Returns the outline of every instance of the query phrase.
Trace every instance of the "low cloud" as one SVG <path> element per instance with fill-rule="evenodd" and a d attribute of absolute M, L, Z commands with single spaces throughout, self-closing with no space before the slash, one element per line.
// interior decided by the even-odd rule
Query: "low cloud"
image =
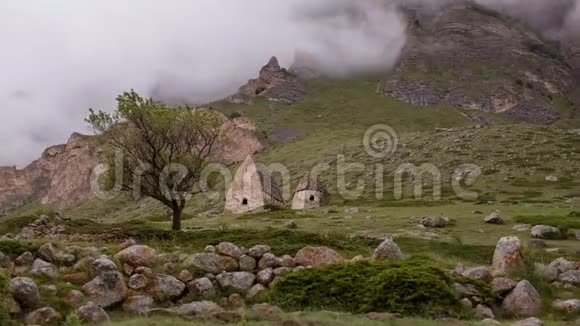
<path fill-rule="evenodd" d="M 273 55 L 277 55 L 283 65 L 290 66 L 297 51 L 307 52 L 324 62 L 324 69 L 342 75 L 392 66 L 405 42 L 405 25 L 399 14 L 382 0 L 288 0 L 282 1 L 260 0 L 177 0 L 171 1 L 149 0 L 91 0 L 81 1 L 56 0 L 49 2 L 5 1 L 0 4 L 0 37 L 4 44 L 0 61 L 0 122 L 0 165 L 14 164 L 23 165 L 37 157 L 46 146 L 64 142 L 73 131 L 88 132 L 83 121 L 89 107 L 112 110 L 116 94 L 132 88 L 149 96 L 153 89 L 163 89 L 171 96 L 194 102 L 204 102 L 231 94 L 248 79 L 256 76 L 259 69 Z"/>

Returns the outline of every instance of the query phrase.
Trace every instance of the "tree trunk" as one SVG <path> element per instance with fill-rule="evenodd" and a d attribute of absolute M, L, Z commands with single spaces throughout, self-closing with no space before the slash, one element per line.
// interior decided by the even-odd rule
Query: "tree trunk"
<path fill-rule="evenodd" d="M 172 229 L 172 230 L 176 231 L 180 231 L 181 229 L 181 221 L 182 209 L 181 209 L 178 207 L 174 207 L 172 208 L 173 212 Z"/>

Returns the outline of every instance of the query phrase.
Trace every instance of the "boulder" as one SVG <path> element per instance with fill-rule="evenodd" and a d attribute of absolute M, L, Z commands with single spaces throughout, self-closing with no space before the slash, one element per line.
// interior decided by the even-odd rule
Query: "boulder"
<path fill-rule="evenodd" d="M 441 228 L 446 227 L 449 223 L 449 218 L 442 216 L 425 216 L 421 218 L 420 223 L 426 227 L 433 228 Z"/>
<path fill-rule="evenodd" d="M 257 273 L 257 279 L 256 277 L 257 282 L 265 286 L 267 286 L 273 281 L 274 277 L 275 276 L 272 268 L 267 268 Z"/>
<path fill-rule="evenodd" d="M 100 306 L 106 308 L 117 303 L 121 302 L 126 298 L 128 290 L 122 274 L 117 271 L 107 271 L 96 277 L 88 283 L 84 284 L 82 288 L 87 296 L 91 297 L 93 301 Z"/>
<path fill-rule="evenodd" d="M 58 326 L 62 320 L 62 316 L 56 311 L 52 308 L 48 307 L 44 307 L 31 312 L 25 316 L 25 320 L 26 324 L 29 325 L 55 326 Z"/>
<path fill-rule="evenodd" d="M 223 243 L 219 243 L 216 247 L 216 252 L 219 254 L 237 259 L 239 259 L 243 254 L 242 250 L 236 245 L 230 242 L 221 242 Z"/>
<path fill-rule="evenodd" d="M 513 236 L 509 236 L 500 239 L 496 246 L 493 258 L 493 276 L 502 276 L 513 271 L 516 271 L 522 268 L 524 261 L 522 247 L 519 238 Z"/>
<path fill-rule="evenodd" d="M 475 309 L 475 312 L 476 316 L 480 319 L 495 319 L 495 316 L 491 308 L 487 306 L 482 304 L 478 304 Z"/>
<path fill-rule="evenodd" d="M 12 295 L 17 302 L 25 309 L 33 309 L 39 307 L 41 303 L 41 298 L 39 289 L 35 282 L 31 279 L 26 277 L 17 277 L 10 280 L 9 284 L 9 288 Z"/>
<path fill-rule="evenodd" d="M 570 270 L 570 271 L 560 274 L 559 279 L 559 281 L 566 284 L 570 284 L 575 286 L 579 286 L 580 284 L 580 270 Z"/>
<path fill-rule="evenodd" d="M 94 276 L 98 276 L 104 273 L 105 272 L 113 271 L 117 271 L 119 269 L 118 268 L 114 262 L 105 256 L 103 256 L 99 258 L 92 261 L 91 265 L 90 265 L 93 277 Z M 87 259 L 90 260 L 90 258 Z"/>
<path fill-rule="evenodd" d="M 259 260 L 265 254 L 270 252 L 271 250 L 271 248 L 269 246 L 265 245 L 257 245 L 249 249 L 248 254 L 251 257 Z"/>
<path fill-rule="evenodd" d="M 489 215 L 490 216 L 485 217 L 484 222 L 490 224 L 494 224 L 503 225 L 505 222 L 499 212 L 494 212 Z"/>
<path fill-rule="evenodd" d="M 70 290 L 65 296 L 64 300 L 69 304 L 72 306 L 77 307 L 82 304 L 83 300 L 85 299 L 85 295 L 80 291 L 76 290 Z"/>
<path fill-rule="evenodd" d="M 511 291 L 516 287 L 517 283 L 511 279 L 499 277 L 492 280 L 491 285 L 491 287 L 492 293 L 501 296 L 503 296 Z"/>
<path fill-rule="evenodd" d="M 234 272 L 232 273 L 223 273 L 216 276 L 217 280 L 221 288 L 225 290 L 241 291 L 244 292 L 250 289 L 254 283 L 256 277 L 254 274 L 247 272 Z"/>
<path fill-rule="evenodd" d="M 201 270 L 205 272 L 214 274 L 218 274 L 225 271 L 228 272 L 236 271 L 239 267 L 238 263 L 234 258 L 213 253 L 200 253 L 190 256 L 184 263 L 184 267 L 189 268 L 195 268 Z"/>
<path fill-rule="evenodd" d="M 551 282 L 555 281 L 558 279 L 559 273 L 557 268 L 553 266 L 543 266 L 542 264 L 543 269 L 539 269 L 544 280 Z"/>
<path fill-rule="evenodd" d="M 284 267 L 280 267 L 273 270 L 275 276 L 283 276 L 289 274 L 293 272 L 293 270 L 292 268 Z"/>
<path fill-rule="evenodd" d="M 203 277 L 205 278 L 202 278 L 196 279 L 188 283 L 187 286 L 189 290 L 193 295 L 197 296 L 206 297 L 214 293 L 214 286 L 212 282 L 209 278 Z"/>
<path fill-rule="evenodd" d="M 565 313 L 572 314 L 579 313 L 580 311 L 580 300 L 578 299 L 571 299 L 569 300 L 557 300 L 553 303 L 553 307 L 557 310 Z"/>
<path fill-rule="evenodd" d="M 176 309 L 176 313 L 181 316 L 187 317 L 191 317 L 195 316 L 200 317 L 212 317 L 220 313 L 224 312 L 224 309 L 215 303 L 210 301 L 197 301 L 182 305 Z"/>
<path fill-rule="evenodd" d="M 173 276 L 161 274 L 154 278 L 152 281 L 153 284 L 148 291 L 149 294 L 153 296 L 156 301 L 161 303 L 169 301 L 179 297 L 185 291 L 186 285 Z"/>
<path fill-rule="evenodd" d="M 147 277 L 143 274 L 133 274 L 129 279 L 127 284 L 129 288 L 133 289 L 134 290 L 139 290 L 143 289 L 147 286 L 149 282 Z"/>
<path fill-rule="evenodd" d="M 537 290 L 533 287 L 531 283 L 526 280 L 523 280 L 518 283 L 514 289 L 505 298 L 502 304 L 502 306 L 505 312 L 512 316 L 527 317 L 539 316 L 542 312 L 543 303 L 540 295 Z"/>
<path fill-rule="evenodd" d="M 119 252 L 114 257 L 119 260 L 122 264 L 127 264 L 136 267 L 142 266 L 151 267 L 154 265 L 157 259 L 156 252 L 154 249 L 147 246 L 141 245 L 133 245 Z"/>
<path fill-rule="evenodd" d="M 239 259 L 239 269 L 242 271 L 252 271 L 256 268 L 257 264 L 255 259 L 247 255 L 242 255 Z"/>
<path fill-rule="evenodd" d="M 109 322 L 110 318 L 104 309 L 100 306 L 92 302 L 88 302 L 88 303 L 78 308 L 77 313 L 80 320 L 90 324 L 103 324 Z"/>
<path fill-rule="evenodd" d="M 403 260 L 403 256 L 402 252 L 396 243 L 391 239 L 387 239 L 381 243 L 375 250 L 371 259 L 380 261 L 384 260 L 395 261 Z"/>
<path fill-rule="evenodd" d="M 33 254 L 32 253 L 27 251 L 27 252 L 22 253 L 19 257 L 16 258 L 14 262 L 16 266 L 31 266 L 35 259 Z"/>
<path fill-rule="evenodd" d="M 344 261 L 344 258 L 334 250 L 327 247 L 313 247 L 309 246 L 300 250 L 296 255 L 295 260 L 298 265 L 307 266 L 311 266 L 315 267 L 332 264 L 340 263 Z"/>
<path fill-rule="evenodd" d="M 53 244 L 51 243 L 46 243 L 39 248 L 37 252 L 37 256 L 43 260 L 52 263 L 56 263 L 56 257 L 57 251 Z"/>
<path fill-rule="evenodd" d="M 531 236 L 534 238 L 543 239 L 547 239 L 556 240 L 563 239 L 565 236 L 561 231 L 560 229 L 555 227 L 544 225 L 537 225 L 532 228 L 531 232 Z"/>
<path fill-rule="evenodd" d="M 551 262 L 548 266 L 554 268 L 559 272 L 557 273 L 565 273 L 571 270 L 577 269 L 576 268 L 576 263 L 568 260 L 564 258 L 558 258 Z"/>
<path fill-rule="evenodd" d="M 186 269 L 185 269 L 181 271 L 177 277 L 180 281 L 187 284 L 189 282 L 193 281 L 193 275 L 191 275 L 191 272 Z"/>
<path fill-rule="evenodd" d="M 145 295 L 134 295 L 136 296 L 131 296 L 126 299 L 123 303 L 122 307 L 123 311 L 133 314 L 140 315 L 145 315 L 149 314 L 155 303 L 153 298 L 149 296 Z"/>
<path fill-rule="evenodd" d="M 58 270 L 56 266 L 50 263 L 38 258 L 34 262 L 32 266 L 31 273 L 37 276 L 45 276 L 51 279 L 55 279 L 58 278 L 59 274 Z"/>
<path fill-rule="evenodd" d="M 261 258 L 258 263 L 258 269 L 261 270 L 268 268 L 276 268 L 280 266 L 280 262 L 279 260 L 274 254 L 270 253 L 265 253 Z"/>
<path fill-rule="evenodd" d="M 296 262 L 294 258 L 292 256 L 288 255 L 285 255 L 279 258 L 279 263 L 280 267 L 293 268 L 296 266 Z"/>

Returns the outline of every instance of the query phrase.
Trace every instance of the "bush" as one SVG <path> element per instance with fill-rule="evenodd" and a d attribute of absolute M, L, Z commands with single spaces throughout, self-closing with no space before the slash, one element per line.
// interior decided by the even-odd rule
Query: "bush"
<path fill-rule="evenodd" d="M 37 250 L 39 247 L 30 243 L 26 242 L 12 241 L 0 241 L 0 252 L 4 253 L 12 258 L 15 258 L 19 256 L 23 253 L 27 251 L 33 252 Z"/>
<path fill-rule="evenodd" d="M 9 308 L 10 304 L 9 300 L 12 298 L 10 296 L 2 295 L 0 298 L 0 325 L 5 326 L 17 326 L 18 324 L 11 317 Z M 5 294 L 9 292 L 8 286 L 10 278 L 4 271 L 0 270 L 0 293 Z"/>
<path fill-rule="evenodd" d="M 406 316 L 426 316 L 433 317 L 448 316 L 457 317 L 461 315 L 461 308 L 458 302 L 458 298 L 452 288 L 453 279 L 449 276 L 431 260 L 419 256 L 399 263 L 368 262 L 361 262 L 353 264 L 340 264 L 318 269 L 310 269 L 297 273 L 292 274 L 282 279 L 271 292 L 266 295 L 268 300 L 286 309 L 291 310 L 317 309 L 357 313 L 376 312 L 400 313 Z"/>

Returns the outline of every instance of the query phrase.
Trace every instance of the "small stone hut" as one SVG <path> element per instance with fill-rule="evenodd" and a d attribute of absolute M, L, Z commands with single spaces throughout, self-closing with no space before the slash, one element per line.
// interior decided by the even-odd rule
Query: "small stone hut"
<path fill-rule="evenodd" d="M 325 206 L 329 204 L 330 196 L 316 174 L 308 173 L 300 182 L 294 194 L 291 207 L 296 210 L 311 209 Z"/>
<path fill-rule="evenodd" d="M 272 177 L 271 172 L 265 165 L 255 162 L 250 154 L 237 170 L 229 190 L 226 195 L 225 210 L 226 213 L 242 214 L 243 213 L 266 207 L 283 207 L 284 203 L 282 193 L 278 185 Z"/>

